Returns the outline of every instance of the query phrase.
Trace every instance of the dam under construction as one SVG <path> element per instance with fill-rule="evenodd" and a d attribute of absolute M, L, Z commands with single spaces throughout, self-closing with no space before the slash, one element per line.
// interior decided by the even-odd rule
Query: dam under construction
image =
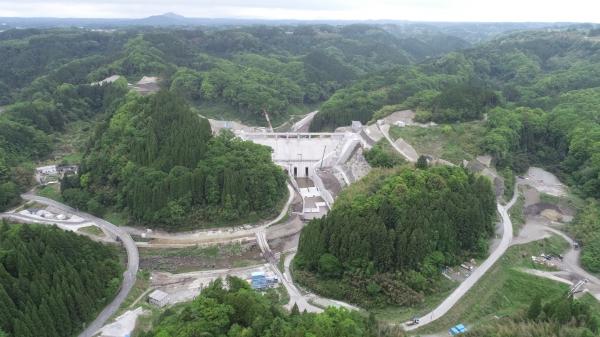
<path fill-rule="evenodd" d="M 361 128 L 344 128 L 335 132 L 310 132 L 294 131 L 306 129 L 305 125 L 293 125 L 288 132 L 273 132 L 268 128 L 256 128 L 246 126 L 237 122 L 210 120 L 213 131 L 216 133 L 223 129 L 228 129 L 241 139 L 272 148 L 272 159 L 274 163 L 282 167 L 290 177 L 290 182 L 302 198 L 303 204 L 301 217 L 307 220 L 323 216 L 330 210 L 334 200 L 341 190 L 368 173 L 370 168 L 362 154 L 364 149 L 369 149 L 373 143 L 372 139 L 367 138 Z M 303 118 L 302 123 L 310 122 L 309 118 Z"/>

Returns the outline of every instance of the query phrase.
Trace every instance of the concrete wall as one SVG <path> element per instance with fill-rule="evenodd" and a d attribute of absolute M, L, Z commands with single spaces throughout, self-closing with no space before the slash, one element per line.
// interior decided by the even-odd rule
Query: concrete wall
<path fill-rule="evenodd" d="M 333 196 L 326 188 L 322 180 L 315 171 L 321 167 L 333 167 L 348 160 L 357 146 L 366 145 L 358 134 L 349 132 L 341 133 L 253 133 L 241 132 L 237 135 L 243 139 L 252 141 L 273 148 L 272 160 L 276 163 L 286 169 L 291 177 L 310 177 L 330 209 L 334 201 Z"/>
<path fill-rule="evenodd" d="M 361 142 L 357 139 L 351 139 L 351 140 L 345 143 L 340 155 L 339 156 L 336 164 L 342 164 L 346 162 L 351 156 L 356 148 L 356 147 L 360 146 Z"/>
<path fill-rule="evenodd" d="M 342 133 L 263 133 L 243 133 L 238 135 L 243 139 L 252 141 L 259 144 L 271 147 L 273 150 L 272 158 L 274 162 L 315 162 L 320 160 L 325 155 L 338 151 L 347 140 L 346 134 Z"/>
<path fill-rule="evenodd" d="M 322 198 L 326 202 L 328 207 L 331 208 L 332 203 L 333 205 L 334 200 L 330 192 L 326 189 L 322 180 L 316 173 L 316 168 L 313 167 L 313 170 L 309 171 L 311 172 L 311 176 L 310 177 L 313 181 L 314 182 L 316 187 L 318 188 Z"/>

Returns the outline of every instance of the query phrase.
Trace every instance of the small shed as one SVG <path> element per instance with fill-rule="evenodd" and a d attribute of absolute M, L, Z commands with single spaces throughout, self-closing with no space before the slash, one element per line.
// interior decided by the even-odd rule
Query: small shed
<path fill-rule="evenodd" d="M 156 290 L 149 294 L 148 301 L 149 303 L 155 305 L 159 307 L 164 307 L 167 303 L 168 305 L 168 294 L 165 292 L 160 290 Z"/>

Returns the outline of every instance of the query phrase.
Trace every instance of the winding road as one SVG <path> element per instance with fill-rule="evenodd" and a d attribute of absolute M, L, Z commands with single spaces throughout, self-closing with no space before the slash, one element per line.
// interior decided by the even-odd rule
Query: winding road
<path fill-rule="evenodd" d="M 226 230 L 228 228 L 218 228 L 206 229 L 188 232 L 168 233 L 158 231 L 149 233 L 142 229 L 130 227 L 120 227 L 125 231 L 132 235 L 143 235 L 148 239 L 167 240 L 168 244 L 141 242 L 135 243 L 139 247 L 170 248 L 180 248 L 202 244 L 220 244 L 237 241 L 251 240 L 255 237 L 257 232 L 264 231 L 269 227 L 276 224 L 286 216 L 295 196 L 295 191 L 291 184 L 287 184 L 288 194 L 288 199 L 277 217 L 260 225 L 256 225 L 246 229 L 237 229 L 231 232 Z"/>
<path fill-rule="evenodd" d="M 118 238 L 123 244 L 127 252 L 128 259 L 127 266 L 120 291 L 110 304 L 104 308 L 95 320 L 89 324 L 79 337 L 93 337 L 112 316 L 116 313 L 133 287 L 139 266 L 139 254 L 135 243 L 129 233 L 107 221 L 86 213 L 76 210 L 71 207 L 56 201 L 29 193 L 21 195 L 23 199 L 54 207 L 66 213 L 70 213 L 88 221 L 95 223 L 105 231 Z M 501 242 L 485 261 L 436 308 L 428 314 L 422 316 L 418 325 L 409 326 L 403 323 L 403 328 L 408 331 L 412 330 L 430 323 L 443 316 L 464 296 L 507 250 L 513 238 L 513 227 L 507 211 L 516 203 L 518 194 L 515 188 L 515 193 L 509 203 L 505 207 L 498 202 L 497 209 L 502 219 L 503 233 Z M 290 301 L 286 307 L 290 308 L 295 302 L 301 311 L 318 312 L 323 310 L 309 303 L 309 299 L 320 300 L 316 295 L 303 295 L 294 284 L 289 271 L 289 266 L 293 258 L 293 254 L 286 257 L 283 272 L 278 269 L 277 260 L 271 251 L 266 238 L 266 228 L 282 219 L 285 215 L 293 199 L 295 191 L 288 185 L 290 192 L 289 198 L 283 210 L 275 219 L 255 228 L 248 230 L 250 235 L 255 234 L 257 242 L 270 265 L 286 288 L 290 296 Z M 385 137 L 395 150 L 406 157 L 404 153 L 396 146 L 387 133 L 382 131 Z M 342 302 L 324 299 L 328 303 L 353 309 L 357 308 Z M 302 125 L 311 119 L 307 118 L 298 123 Z M 223 233 L 225 238 L 231 235 Z"/>
<path fill-rule="evenodd" d="M 508 214 L 508 210 L 513 206 L 518 196 L 516 187 L 512 198 L 506 206 L 497 203 L 497 209 L 502 219 L 503 233 L 501 242 L 485 261 L 446 298 L 440 305 L 430 312 L 420 317 L 419 324 L 409 326 L 408 321 L 401 326 L 407 331 L 411 331 L 428 324 L 438 319 L 446 314 L 480 279 L 498 260 L 506 251 L 510 245 L 513 238 L 513 228 L 512 223 Z M 394 149 L 410 161 L 411 159 L 404 154 L 394 143 L 387 132 L 379 124 L 378 127 L 387 140 Z"/>
<path fill-rule="evenodd" d="M 497 203 L 497 209 L 502 219 L 503 231 L 503 235 L 500 244 L 480 266 L 474 270 L 472 274 L 459 285 L 439 306 L 429 313 L 421 317 L 418 325 L 411 325 L 403 324 L 403 328 L 408 331 L 413 330 L 428 324 L 445 315 L 478 281 L 498 260 L 506 251 L 510 245 L 513 237 L 513 230 L 512 223 L 508 214 L 508 210 L 513 206 L 517 199 L 518 194 L 515 188 L 515 192 L 509 203 L 505 206 Z"/>
<path fill-rule="evenodd" d="M 377 122 L 377 127 L 392 147 L 399 153 L 407 160 L 410 162 L 415 162 L 418 160 L 417 159 L 410 156 L 397 146 L 396 144 L 391 138 L 389 134 L 389 125 L 388 128 L 383 127 L 378 123 Z"/>
<path fill-rule="evenodd" d="M 63 212 L 77 216 L 83 219 L 82 223 L 87 222 L 94 223 L 107 233 L 121 241 L 126 250 L 128 259 L 127 264 L 127 268 L 123 275 L 123 281 L 119 292 L 109 305 L 106 306 L 99 314 L 94 321 L 88 324 L 84 331 L 79 334 L 78 337 L 91 337 L 97 334 L 105 324 L 119 309 L 129 293 L 135 284 L 137 272 L 139 268 L 139 253 L 135 242 L 127 231 L 105 220 L 75 209 L 69 206 L 48 198 L 38 196 L 30 192 L 21 195 L 22 199 L 53 207 Z M 261 226 L 253 228 L 251 232 L 261 233 L 264 238 L 265 229 L 269 226 L 276 223 L 284 218 L 293 200 L 295 191 L 288 183 L 289 197 L 283 209 L 277 217 Z M 13 213 L 0 214 L 0 218 L 10 218 L 22 221 L 40 223 L 61 223 L 67 225 L 77 224 L 72 222 L 57 220 L 45 221 L 35 218 Z M 314 311 L 313 307 L 307 304 L 306 311 Z M 275 264 L 274 270 L 278 270 Z M 283 275 L 280 276 L 283 281 Z"/>
<path fill-rule="evenodd" d="M 105 220 L 96 217 L 87 213 L 76 210 L 71 207 L 48 198 L 37 196 L 30 192 L 20 196 L 27 201 L 34 201 L 41 204 L 51 206 L 64 212 L 72 214 L 84 219 L 89 220 L 116 237 L 122 242 L 126 250 L 128 259 L 127 264 L 127 268 L 123 275 L 123 281 L 119 292 L 112 302 L 101 311 L 94 321 L 87 325 L 84 331 L 79 334 L 78 337 L 93 337 L 102 327 L 118 310 L 135 284 L 136 276 L 139 266 L 139 253 L 134 241 L 129 234 L 113 224 Z"/>

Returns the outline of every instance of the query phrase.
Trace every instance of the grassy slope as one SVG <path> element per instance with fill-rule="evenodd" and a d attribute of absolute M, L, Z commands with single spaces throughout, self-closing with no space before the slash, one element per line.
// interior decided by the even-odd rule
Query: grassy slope
<path fill-rule="evenodd" d="M 428 154 L 447 160 L 456 164 L 460 164 L 464 158 L 469 160 L 480 154 L 480 142 L 485 132 L 485 127 L 481 121 L 472 122 L 450 125 L 443 125 L 426 128 L 410 126 L 404 127 L 391 126 L 390 131 L 390 136 L 394 139 L 402 138 L 411 145 L 412 145 L 419 154 Z"/>
<path fill-rule="evenodd" d="M 99 227 L 95 226 L 88 226 L 78 229 L 78 232 L 81 232 L 97 236 L 102 237 L 104 236 L 104 233 Z"/>
<path fill-rule="evenodd" d="M 78 121 L 70 123 L 66 126 L 65 132 L 56 135 L 54 150 L 49 159 L 41 164 L 53 164 L 63 162 L 70 164 L 80 164 L 83 156 L 84 146 L 87 141 L 92 134 L 95 126 L 100 117 L 96 117 L 91 121 Z"/>
<path fill-rule="evenodd" d="M 125 226 L 128 222 L 128 216 L 125 212 L 121 212 L 110 210 L 103 215 L 104 219 L 117 226 Z"/>
<path fill-rule="evenodd" d="M 504 255 L 456 305 L 443 317 L 417 331 L 421 333 L 429 333 L 443 331 L 456 324 L 461 323 L 471 325 L 492 320 L 496 316 L 500 317 L 510 315 L 527 308 L 535 297 L 539 295 L 546 299 L 556 296 L 562 296 L 568 289 L 567 285 L 524 273 L 517 269 L 522 268 L 535 268 L 531 261 L 530 256 L 542 253 L 562 253 L 569 245 L 559 237 L 552 237 L 546 239 L 512 247 Z"/>
<path fill-rule="evenodd" d="M 37 190 L 36 194 L 40 196 L 55 200 L 61 202 L 62 202 L 62 197 L 60 191 L 60 185 L 58 184 L 51 184 L 40 188 Z"/>
<path fill-rule="evenodd" d="M 513 226 L 513 233 L 518 234 L 525 223 L 524 206 L 525 202 L 525 198 L 521 190 L 519 190 L 519 195 L 517 200 L 513 206 L 509 211 L 509 215 Z"/>
<path fill-rule="evenodd" d="M 443 278 L 439 285 L 442 290 L 440 292 L 426 296 L 425 297 L 423 302 L 417 305 L 409 307 L 404 307 L 392 306 L 381 309 L 377 309 L 371 310 L 376 316 L 377 319 L 387 322 L 396 323 L 402 323 L 407 321 L 416 316 L 421 316 L 425 313 L 429 312 L 440 304 L 458 285 L 458 283 Z"/>

